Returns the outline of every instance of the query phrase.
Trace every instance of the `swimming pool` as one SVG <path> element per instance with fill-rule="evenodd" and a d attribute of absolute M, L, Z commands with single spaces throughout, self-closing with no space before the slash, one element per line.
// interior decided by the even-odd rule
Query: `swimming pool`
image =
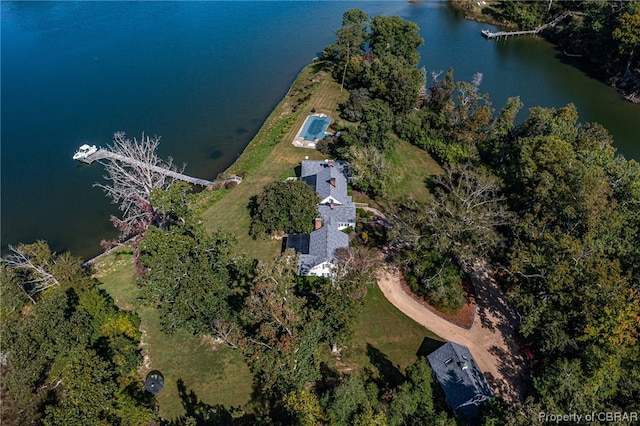
<path fill-rule="evenodd" d="M 325 132 L 331 120 L 330 116 L 320 115 L 310 115 L 305 122 L 298 136 L 307 141 L 313 141 L 324 138 Z"/>

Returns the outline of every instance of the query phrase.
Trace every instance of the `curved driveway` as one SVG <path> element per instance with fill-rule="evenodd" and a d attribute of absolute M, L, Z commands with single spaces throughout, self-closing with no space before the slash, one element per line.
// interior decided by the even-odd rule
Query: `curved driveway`
<path fill-rule="evenodd" d="M 432 312 L 404 291 L 397 268 L 386 268 L 379 273 L 378 284 L 386 298 L 403 313 L 444 339 L 456 342 L 468 347 L 495 393 L 510 402 L 520 401 L 522 396 L 523 363 L 518 352 L 518 347 L 513 338 L 517 325 L 516 316 L 506 303 L 506 299 L 489 273 L 481 272 L 471 278 L 476 292 L 476 316 L 472 327 L 467 330 L 451 323 Z"/>

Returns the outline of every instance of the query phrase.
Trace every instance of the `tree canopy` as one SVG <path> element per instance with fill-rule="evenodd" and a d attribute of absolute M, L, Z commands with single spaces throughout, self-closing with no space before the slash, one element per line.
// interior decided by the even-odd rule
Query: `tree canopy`
<path fill-rule="evenodd" d="M 261 193 L 253 197 L 250 205 L 251 217 L 250 233 L 254 238 L 269 236 L 278 232 L 291 233 L 309 233 L 313 228 L 313 220 L 318 214 L 316 207 L 319 201 L 318 196 L 312 187 L 301 181 L 286 181 L 284 182 L 274 182 L 265 186 Z"/>
<path fill-rule="evenodd" d="M 142 360 L 139 349 L 139 320 L 134 314 L 121 312 L 81 267 L 79 259 L 73 258 L 68 254 L 58 255 L 50 251 L 46 243 L 41 242 L 30 246 L 22 246 L 23 253 L 34 262 L 49 259 L 52 273 L 58 284 L 27 299 L 20 288 L 28 282 L 28 277 L 19 271 L 3 264 L 0 276 L 0 287 L 3 296 L 2 305 L 3 352 L 2 375 L 3 399 L 2 422 L 15 425 L 40 423 L 48 425 L 126 424 L 146 425 L 158 418 L 149 399 L 144 395 L 143 386 L 137 375 L 137 370 Z"/>

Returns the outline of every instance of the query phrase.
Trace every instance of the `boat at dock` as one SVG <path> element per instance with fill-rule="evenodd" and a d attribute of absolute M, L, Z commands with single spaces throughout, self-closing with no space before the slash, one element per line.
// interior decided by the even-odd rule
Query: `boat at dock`
<path fill-rule="evenodd" d="M 94 145 L 83 144 L 74 154 L 73 157 L 74 160 L 79 160 L 84 159 L 93 154 L 99 149 Z"/>

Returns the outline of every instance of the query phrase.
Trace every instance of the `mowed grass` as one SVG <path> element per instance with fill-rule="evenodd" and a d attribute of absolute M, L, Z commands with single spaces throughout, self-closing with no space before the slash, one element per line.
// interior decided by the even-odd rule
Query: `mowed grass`
<path fill-rule="evenodd" d="M 415 362 L 419 354 L 426 354 L 437 348 L 444 340 L 408 317 L 401 312 L 386 299 L 378 287 L 374 285 L 367 293 L 364 305 L 358 317 L 358 324 L 354 334 L 354 342 L 342 351 L 342 362 L 352 369 L 359 370 L 374 368 L 380 370 L 380 357 L 384 357 L 401 372 L 407 367 Z"/>
<path fill-rule="evenodd" d="M 247 176 L 241 184 L 228 191 L 201 215 L 207 229 L 211 231 L 218 228 L 226 232 L 233 232 L 238 238 L 238 249 L 251 257 L 264 261 L 274 258 L 281 252 L 282 241 L 278 239 L 261 239 L 255 240 L 248 234 L 250 219 L 248 207 L 251 197 L 258 194 L 267 183 L 284 180 L 287 176 L 295 176 L 295 168 L 307 157 L 312 160 L 320 160 L 326 158 L 316 150 L 294 147 L 292 142 L 307 116 L 313 112 L 324 113 L 335 119 L 338 114 L 338 104 L 345 101 L 349 95 L 347 90 L 340 91 L 340 87 L 331 77 L 329 71 L 324 69 L 321 63 L 315 63 L 304 69 L 294 83 L 289 96 L 282 100 L 238 160 L 227 172 L 232 173 L 246 172 Z M 312 96 L 293 113 L 293 106 L 308 93 Z M 255 157 L 263 158 L 261 162 L 256 162 Z"/>
<path fill-rule="evenodd" d="M 241 407 L 250 402 L 252 391 L 252 376 L 241 352 L 225 346 L 214 346 L 209 341 L 180 330 L 169 336 L 161 330 L 158 311 L 150 307 L 139 310 L 139 314 L 142 320 L 141 329 L 143 333 L 142 344 L 147 357 L 141 373 L 144 377 L 150 370 L 159 370 L 164 374 L 165 388 L 156 396 L 160 409 L 160 416 L 165 419 L 174 419 L 186 413 L 183 404 L 189 402 L 184 396 L 193 393 L 199 402 L 211 405 L 221 404 L 227 407 Z M 179 386 L 183 386 L 182 392 Z"/>
<path fill-rule="evenodd" d="M 397 140 L 393 151 L 389 154 L 388 158 L 394 169 L 394 178 L 392 183 L 389 188 L 389 197 L 393 200 L 411 198 L 417 201 L 428 201 L 432 195 L 429 191 L 426 185 L 426 181 L 430 176 L 443 173 L 442 169 L 436 161 L 424 150 L 415 146 L 404 140 Z"/>
<path fill-rule="evenodd" d="M 139 289 L 135 282 L 135 274 L 130 250 L 123 250 L 102 258 L 93 266 L 98 272 L 94 275 L 101 283 L 101 287 L 111 295 L 120 309 L 136 312 L 141 320 L 143 365 L 139 371 L 141 380 L 145 380 L 147 372 L 158 369 L 164 375 L 165 387 L 156 397 L 161 417 L 168 420 L 174 419 L 186 413 L 183 406 L 184 395 L 193 392 L 199 401 L 211 405 L 222 404 L 228 407 L 236 407 L 245 406 L 251 399 L 252 391 L 252 376 L 241 353 L 225 346 L 215 347 L 200 337 L 180 330 L 169 336 L 161 330 L 159 312 L 151 307 L 141 306 L 139 299 Z M 181 397 L 178 386 L 179 381 L 184 384 L 184 390 Z"/>

